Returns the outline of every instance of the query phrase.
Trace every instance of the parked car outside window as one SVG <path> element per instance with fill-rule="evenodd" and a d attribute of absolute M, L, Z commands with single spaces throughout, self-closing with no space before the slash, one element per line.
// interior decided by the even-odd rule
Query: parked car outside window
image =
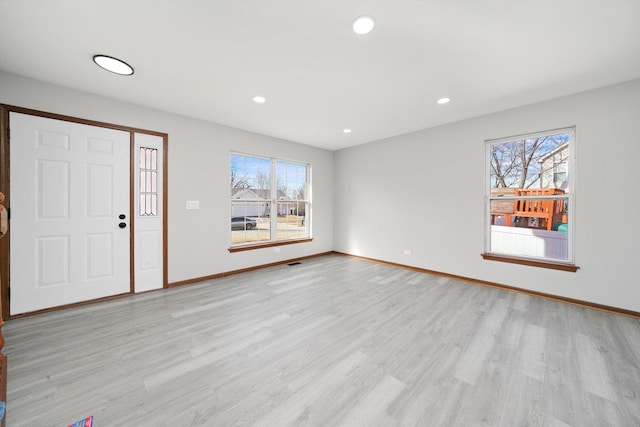
<path fill-rule="evenodd" d="M 256 220 L 248 217 L 231 217 L 231 230 L 249 230 L 254 229 L 258 226 Z"/>

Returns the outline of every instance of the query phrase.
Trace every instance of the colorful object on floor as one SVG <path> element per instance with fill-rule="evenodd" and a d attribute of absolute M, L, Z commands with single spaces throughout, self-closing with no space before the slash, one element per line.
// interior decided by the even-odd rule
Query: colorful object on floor
<path fill-rule="evenodd" d="M 92 427 L 94 426 L 93 422 L 94 416 L 90 416 L 86 418 L 69 425 L 68 427 Z"/>

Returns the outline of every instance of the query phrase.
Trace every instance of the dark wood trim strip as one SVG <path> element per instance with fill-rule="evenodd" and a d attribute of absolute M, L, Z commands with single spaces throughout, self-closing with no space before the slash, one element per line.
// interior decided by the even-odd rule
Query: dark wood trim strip
<path fill-rule="evenodd" d="M 10 182 L 10 156 L 9 152 L 10 148 L 8 135 L 9 127 L 9 109 L 4 105 L 0 104 L 0 191 L 4 192 L 5 198 L 4 204 L 9 210 L 11 205 Z M 9 318 L 10 259 L 9 256 L 11 233 L 11 228 L 10 224 L 7 233 L 0 241 L 0 290 L 2 302 L 0 309 L 4 320 Z"/>
<path fill-rule="evenodd" d="M 119 299 L 124 297 L 128 297 L 132 295 L 131 293 L 124 293 L 120 294 L 114 295 L 90 300 L 76 302 L 74 303 L 43 309 L 25 313 L 16 314 L 9 317 L 9 320 L 17 319 L 18 318 L 29 317 L 35 315 L 76 307 L 112 300 Z"/>
<path fill-rule="evenodd" d="M 227 250 L 231 253 L 259 249 L 293 244 L 310 242 L 314 239 L 310 238 L 303 238 L 305 239 L 291 240 L 275 241 L 270 241 L 266 243 L 255 244 L 231 247 Z"/>
<path fill-rule="evenodd" d="M 401 268 L 408 269 L 413 271 L 445 277 L 470 283 L 529 295 L 570 304 L 611 313 L 640 319 L 640 312 L 625 309 L 576 299 L 539 292 L 502 284 L 437 271 L 391 262 L 335 251 L 333 253 L 346 256 Z"/>
<path fill-rule="evenodd" d="M 597 310 L 640 319 L 640 312 L 559 296 L 520 288 L 443 272 L 406 265 L 337 251 L 330 251 L 307 256 L 236 270 L 190 279 L 169 283 L 167 288 L 172 288 L 247 272 L 317 257 L 333 254 L 355 258 L 423 273 L 446 277 L 470 283 L 529 295 Z M 75 303 L 12 316 L 8 319 L 18 318 L 79 306 L 130 296 L 132 294 L 127 293 L 93 300 Z M 161 289 L 147 291 L 155 292 Z"/>
<path fill-rule="evenodd" d="M 576 272 L 580 268 L 574 264 L 557 262 L 537 260 L 502 255 L 498 255 L 489 253 L 484 253 L 480 255 L 486 260 L 489 260 L 510 263 L 529 266 L 571 272 Z"/>
<path fill-rule="evenodd" d="M 7 109 L 7 117 L 9 112 L 13 112 L 65 121 L 116 130 L 120 130 L 135 133 L 140 133 L 158 136 L 166 136 L 166 133 L 139 128 L 121 125 L 76 117 L 58 114 L 32 109 L 10 105 L 4 104 L 0 104 L 3 107 Z"/>
<path fill-rule="evenodd" d="M 207 276 L 184 280 L 170 283 L 168 287 L 176 287 L 219 278 L 242 273 L 253 271 L 275 266 L 286 264 L 303 260 L 331 254 L 333 252 L 324 252 L 321 253 L 285 260 L 241 269 L 224 272 Z"/>
<path fill-rule="evenodd" d="M 303 260 L 307 259 L 331 254 L 333 252 L 325 252 L 307 256 L 266 264 L 238 270 L 230 271 L 208 276 L 169 283 L 165 288 L 171 288 L 214 279 L 232 275 L 261 269 Z M 130 292 L 91 300 L 78 302 L 66 305 L 58 306 L 26 313 L 17 314 L 9 317 L 9 320 L 60 310 L 70 308 L 127 297 L 132 295 Z M 164 289 L 154 289 L 148 291 L 142 292 L 138 294 L 160 291 Z"/>
<path fill-rule="evenodd" d="M 135 132 L 129 132 L 130 140 L 129 138 L 130 148 L 130 163 L 129 167 L 130 171 L 130 178 L 129 189 L 130 193 L 129 202 L 129 229 L 130 237 L 129 242 L 130 260 L 129 264 L 130 268 L 130 293 L 135 293 L 135 271 L 136 267 L 135 262 L 135 217 L 136 219 L 135 210 L 136 196 L 135 179 L 136 170 L 135 141 Z"/>
<path fill-rule="evenodd" d="M 163 288 L 168 288 L 168 186 L 169 182 L 168 179 L 168 134 L 162 134 L 163 142 L 163 204 L 162 208 L 163 214 L 163 258 Z"/>

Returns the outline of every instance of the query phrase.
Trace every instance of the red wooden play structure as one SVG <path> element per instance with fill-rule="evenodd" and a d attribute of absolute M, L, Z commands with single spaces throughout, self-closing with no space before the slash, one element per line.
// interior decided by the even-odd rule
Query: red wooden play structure
<path fill-rule="evenodd" d="M 497 200 L 493 199 L 491 203 L 491 207 L 492 225 L 496 216 L 505 216 L 505 226 L 511 226 L 512 218 L 533 218 L 537 219 L 535 228 L 544 228 L 551 231 L 554 223 L 565 222 L 563 213 L 564 209 L 564 200 L 560 199 L 519 199 Z M 553 188 L 521 189 L 523 188 L 494 188 L 492 191 L 492 196 L 539 196 L 560 195 L 564 194 L 564 190 Z"/>

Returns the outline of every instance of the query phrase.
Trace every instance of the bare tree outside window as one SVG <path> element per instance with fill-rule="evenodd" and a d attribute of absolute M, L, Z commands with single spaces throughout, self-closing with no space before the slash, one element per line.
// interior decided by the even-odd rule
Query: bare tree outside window
<path fill-rule="evenodd" d="M 568 158 L 568 150 L 564 150 L 559 154 L 563 157 L 561 161 L 551 162 L 544 162 L 545 157 L 569 143 L 569 134 L 557 134 L 523 139 L 492 144 L 490 148 L 491 188 L 531 188 L 540 187 L 542 176 L 549 172 L 553 173 L 553 167 L 559 163 L 566 162 Z"/>
<path fill-rule="evenodd" d="M 241 157 L 232 155 L 231 157 L 230 178 L 230 186 L 232 190 L 237 189 L 245 189 L 249 187 L 246 174 L 243 174 L 244 170 Z"/>

